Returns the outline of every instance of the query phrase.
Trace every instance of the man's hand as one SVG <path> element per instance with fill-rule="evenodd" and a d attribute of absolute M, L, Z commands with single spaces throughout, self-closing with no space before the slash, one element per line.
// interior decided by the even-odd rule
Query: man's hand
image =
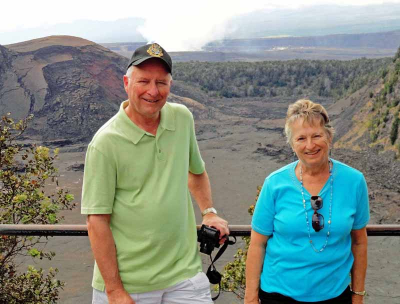
<path fill-rule="evenodd" d="M 220 232 L 220 242 L 218 243 L 222 244 L 225 242 L 226 236 L 230 234 L 229 233 L 228 222 L 220 217 L 213 213 L 208 213 L 203 217 L 203 221 L 202 224 L 213 227 L 219 230 Z"/>
<path fill-rule="evenodd" d="M 107 295 L 109 303 L 110 304 L 135 304 L 135 301 L 132 299 L 127 291 L 123 289 L 119 289 L 108 292 L 107 291 Z"/>

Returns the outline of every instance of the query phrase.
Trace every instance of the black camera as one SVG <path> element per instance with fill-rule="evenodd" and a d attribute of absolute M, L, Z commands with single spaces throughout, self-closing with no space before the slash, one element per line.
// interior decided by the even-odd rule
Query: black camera
<path fill-rule="evenodd" d="M 205 254 L 210 255 L 213 250 L 215 247 L 219 248 L 220 234 L 219 230 L 209 226 L 207 226 L 203 224 L 200 229 L 197 233 L 198 237 L 198 242 L 200 242 L 200 252 Z"/>

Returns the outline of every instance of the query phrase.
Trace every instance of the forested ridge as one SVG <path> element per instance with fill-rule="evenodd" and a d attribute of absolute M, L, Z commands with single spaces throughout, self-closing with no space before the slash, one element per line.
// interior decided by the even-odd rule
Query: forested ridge
<path fill-rule="evenodd" d="M 383 89 L 374 96 L 373 92 L 370 93 L 370 97 L 372 102 L 368 110 L 369 110 L 370 118 L 368 122 L 368 128 L 370 132 L 370 138 L 372 142 L 379 145 L 383 148 L 394 148 L 394 149 L 400 157 L 399 129 L 400 123 L 400 84 L 399 80 L 400 74 L 400 48 L 399 48 L 390 66 L 382 72 L 383 84 Z"/>
<path fill-rule="evenodd" d="M 174 79 L 183 81 L 199 87 L 211 97 L 263 97 L 286 96 L 303 96 L 314 95 L 338 98 L 342 97 L 357 90 L 382 73 L 392 61 L 392 58 L 369 59 L 362 58 L 357 60 L 345 61 L 330 60 L 324 61 L 310 60 L 273 61 L 251 62 L 187 62 L 175 64 L 173 75 Z"/>

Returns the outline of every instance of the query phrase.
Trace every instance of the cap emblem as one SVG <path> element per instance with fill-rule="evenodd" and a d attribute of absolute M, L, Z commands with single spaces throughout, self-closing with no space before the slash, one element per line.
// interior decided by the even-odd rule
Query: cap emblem
<path fill-rule="evenodd" d="M 154 43 L 148 48 L 147 53 L 154 57 L 162 57 L 163 55 L 162 48 L 156 43 Z"/>

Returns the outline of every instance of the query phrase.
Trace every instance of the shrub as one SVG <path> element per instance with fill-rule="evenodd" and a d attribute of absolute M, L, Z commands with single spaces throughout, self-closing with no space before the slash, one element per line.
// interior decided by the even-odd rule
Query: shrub
<path fill-rule="evenodd" d="M 378 138 L 379 132 L 378 130 L 374 130 L 370 132 L 370 138 L 372 142 L 375 142 Z"/>
<path fill-rule="evenodd" d="M 249 247 L 250 241 L 250 237 L 243 237 L 244 244 L 244 248 L 239 248 L 234 256 L 234 261 L 226 264 L 224 268 L 224 272 L 222 276 L 221 285 L 222 290 L 232 292 L 236 294 L 239 298 L 244 299 L 245 288 L 246 284 L 245 272 L 247 256 L 247 252 Z M 255 205 L 251 205 L 248 211 L 251 216 L 254 212 Z M 257 189 L 256 202 L 259 196 L 261 189 L 260 185 Z"/>
<path fill-rule="evenodd" d="M 400 98 L 395 98 L 392 102 L 391 107 L 396 107 L 400 102 Z"/>
<path fill-rule="evenodd" d="M 394 145 L 398 137 L 398 129 L 400 122 L 399 113 L 397 112 L 392 124 L 392 126 L 390 134 L 390 140 L 392 145 Z"/>
<path fill-rule="evenodd" d="M 0 224 L 56 224 L 63 218 L 57 214 L 60 209 L 73 209 L 73 196 L 61 188 L 57 188 L 56 192 L 48 195 L 43 188 L 51 181 L 57 185 L 57 169 L 54 164 L 58 151 L 51 152 L 47 147 L 31 145 L 27 147 L 17 142 L 21 135 L 25 131 L 28 122 L 32 117 L 16 122 L 8 114 L 0 119 L 0 165 Z M 0 239 L 0 303 L 17 304 L 57 303 L 59 291 L 65 284 L 55 278 L 58 269 L 50 269 L 46 275 L 42 269 L 37 270 L 30 265 L 25 273 L 18 273 L 16 260 L 17 256 L 29 256 L 41 259 L 52 259 L 56 253 L 43 251 L 43 247 L 48 241 L 42 237 L 14 236 L 3 235 Z"/>

